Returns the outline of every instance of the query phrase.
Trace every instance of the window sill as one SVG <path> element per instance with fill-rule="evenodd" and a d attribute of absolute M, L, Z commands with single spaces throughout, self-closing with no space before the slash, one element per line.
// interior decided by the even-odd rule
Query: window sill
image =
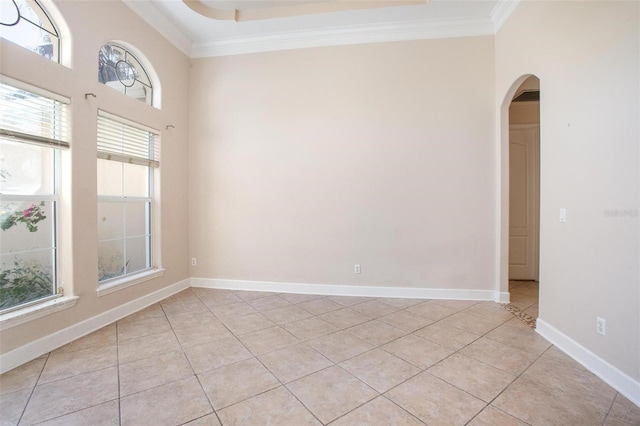
<path fill-rule="evenodd" d="M 19 309 L 5 314 L 0 315 L 0 331 L 3 331 L 36 319 L 73 307 L 79 298 L 78 296 L 64 296 L 51 300 L 30 306 L 23 309 Z"/>
<path fill-rule="evenodd" d="M 111 280 L 99 286 L 97 291 L 98 297 L 101 297 L 112 293 L 135 285 L 146 281 L 160 277 L 164 274 L 164 269 L 158 268 L 155 269 L 147 270 L 137 274 Z"/>

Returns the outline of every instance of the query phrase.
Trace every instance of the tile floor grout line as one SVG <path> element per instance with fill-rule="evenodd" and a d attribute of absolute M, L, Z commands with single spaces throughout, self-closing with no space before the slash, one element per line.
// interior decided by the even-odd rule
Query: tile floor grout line
<path fill-rule="evenodd" d="M 311 414 L 321 425 L 325 425 L 310 409 L 310 408 L 305 405 L 303 401 L 301 401 L 295 393 L 288 388 L 286 384 L 281 385 L 284 387 L 286 391 L 296 399 L 307 412 Z M 296 380 L 293 381 L 289 383 L 292 383 Z M 321 371 L 323 370 L 318 370 Z"/>
<path fill-rule="evenodd" d="M 421 423 L 425 425 L 427 425 L 426 422 L 424 422 L 416 416 L 410 412 L 405 408 L 401 406 L 394 401 L 387 397 L 386 395 L 382 394 L 381 395 L 381 396 L 397 407 L 402 410 L 415 419 Z"/>
<path fill-rule="evenodd" d="M 114 401 L 118 401 L 118 400 L 117 396 L 116 398 L 105 401 L 92 405 L 87 406 L 82 408 L 52 417 L 44 419 L 41 420 L 36 423 L 32 423 L 31 425 L 39 425 L 46 422 L 64 417 L 81 411 L 99 406 L 103 404 L 109 403 Z M 120 415 L 119 417 L 119 423 L 120 421 Z M 21 423 L 17 423 L 18 426 Z"/>
<path fill-rule="evenodd" d="M 553 347 L 552 343 L 551 345 L 536 357 L 523 371 L 516 375 L 516 377 L 501 391 L 487 404 L 492 406 L 493 402 L 497 400 L 507 389 L 525 374 L 525 372 L 531 368 L 549 349 Z M 508 411 L 498 408 L 500 407 L 494 407 L 525 423 L 530 425 L 530 423 L 513 414 Z"/>
<path fill-rule="evenodd" d="M 122 415 L 121 392 L 120 371 L 119 348 L 119 340 L 118 325 L 117 320 L 115 324 L 116 348 L 116 367 L 117 375 L 118 397 L 118 422 L 119 426 L 122 426 Z"/>
<path fill-rule="evenodd" d="M 84 375 L 91 374 L 96 372 L 105 370 L 111 368 L 117 367 L 117 363 L 116 365 L 111 365 L 95 369 L 95 370 L 88 371 L 59 378 L 49 381 L 43 383 L 37 383 L 37 384 L 34 388 L 38 386 L 43 386 L 59 382 L 70 379 L 79 377 Z M 40 378 L 38 378 L 38 382 L 39 382 Z M 23 390 L 27 388 L 22 389 Z"/>
<path fill-rule="evenodd" d="M 31 390 L 24 406 L 16 424 L 16 426 L 20 424 L 25 414 L 33 396 L 38 385 L 43 372 L 48 362 L 51 355 L 51 351 L 46 354 L 46 359 L 39 373 L 34 385 Z"/>
<path fill-rule="evenodd" d="M 606 417 L 610 414 L 614 404 L 615 404 L 615 400 L 616 400 L 619 394 L 620 393 L 616 391 L 614 396 L 608 409 L 605 418 L 606 421 Z"/>
<path fill-rule="evenodd" d="M 208 403 L 209 403 L 212 410 L 212 413 L 208 413 L 200 417 L 204 417 L 209 415 L 213 413 L 217 416 L 216 417 L 222 426 L 222 422 L 216 409 L 212 401 L 206 391 L 205 391 L 201 381 L 200 382 L 200 377 L 194 372 L 195 379 L 196 379 L 203 393 L 207 399 Z M 184 423 L 186 424 L 196 419 L 190 419 L 192 420 L 188 420 L 188 421 Z"/>
<path fill-rule="evenodd" d="M 533 426 L 533 425 L 497 407 L 492 405 L 489 403 L 484 409 L 479 412 L 465 423 L 465 426 L 470 425 L 472 421 L 482 414 L 486 409 L 490 407 L 503 413 L 508 416 L 513 418 L 522 423 L 528 426 Z"/>
<path fill-rule="evenodd" d="M 329 425 L 346 416 L 354 411 L 378 398 L 383 397 L 384 397 L 384 395 L 378 392 L 378 395 L 358 405 L 352 409 L 345 413 L 337 417 L 326 423 L 320 422 L 325 426 Z"/>
<path fill-rule="evenodd" d="M 333 367 L 337 367 L 342 369 L 345 373 L 357 380 L 375 392 L 377 395 L 370 399 L 366 401 L 344 414 L 345 415 L 365 404 L 382 395 L 382 394 L 368 384 L 363 381 L 359 378 L 352 374 L 343 367 L 338 364 L 334 364 L 334 365 L 324 368 L 308 375 L 292 381 L 289 384 L 293 383 L 304 378 L 308 377 L 312 375 L 329 369 Z M 311 413 L 311 409 L 306 406 L 303 401 L 300 401 L 297 397 L 294 392 L 287 387 L 287 390 L 297 398 Z M 333 419 L 327 423 L 325 423 L 318 419 L 322 425 L 327 425 L 337 420 L 340 416 L 334 419 Z M 314 413 L 314 417 L 316 417 Z"/>

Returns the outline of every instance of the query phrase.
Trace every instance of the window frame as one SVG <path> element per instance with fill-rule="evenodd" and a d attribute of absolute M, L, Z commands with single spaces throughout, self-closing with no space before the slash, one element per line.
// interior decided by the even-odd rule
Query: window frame
<path fill-rule="evenodd" d="M 98 118 L 109 120 L 121 125 L 128 126 L 147 133 L 153 137 L 153 142 L 150 143 L 152 158 L 144 159 L 140 157 L 131 157 L 126 153 L 120 155 L 116 153 L 97 150 L 97 161 L 112 161 L 122 164 L 130 163 L 140 166 L 147 167 L 147 190 L 149 194 L 145 197 L 124 195 L 124 189 L 121 195 L 101 195 L 97 191 L 97 202 L 130 203 L 147 203 L 148 209 L 146 216 L 145 225 L 148 236 L 146 240 L 146 256 L 149 266 L 144 269 L 116 276 L 106 279 L 97 281 L 98 296 L 102 296 L 163 275 L 164 270 L 160 265 L 159 247 L 160 231 L 158 224 L 159 208 L 157 185 L 160 173 L 154 169 L 159 169 L 159 151 L 161 132 L 148 126 L 99 109 Z M 122 240 L 126 243 L 126 232 L 123 232 Z"/>
<path fill-rule="evenodd" d="M 51 164 L 52 168 L 50 177 L 52 186 L 51 193 L 39 194 L 6 194 L 0 193 L 0 201 L 31 202 L 43 201 L 52 203 L 53 207 L 51 213 L 52 233 L 51 237 L 52 263 L 52 294 L 41 298 L 12 306 L 0 310 L 0 323 L 5 329 L 4 318 L 14 318 L 38 311 L 41 307 L 53 304 L 57 306 L 70 300 L 74 300 L 71 306 L 75 304 L 75 298 L 63 297 L 63 288 L 61 284 L 61 259 L 63 255 L 61 247 L 62 236 L 61 231 L 61 201 L 60 197 L 61 189 L 62 159 L 63 151 L 69 151 L 71 137 L 70 132 L 71 100 L 65 97 L 8 77 L 0 74 L 0 84 L 44 98 L 52 102 L 56 112 L 51 121 L 46 123 L 59 130 L 55 132 L 55 136 L 50 138 L 36 135 L 17 128 L 7 129 L 0 122 L 0 139 L 4 139 L 8 143 L 32 145 L 51 150 L 52 154 Z M 25 253 L 38 251 L 29 248 Z M 18 325 L 12 320 L 11 326 Z"/>
<path fill-rule="evenodd" d="M 156 89 L 148 71 L 136 54 L 131 49 L 120 43 L 110 41 L 103 44 L 98 51 L 98 82 L 121 93 L 130 98 L 138 100 L 149 106 L 154 106 L 156 102 Z M 116 80 L 101 81 L 102 72 L 101 61 L 103 49 L 108 46 L 110 48 L 120 50 L 125 57 L 117 62 L 112 66 L 107 62 L 103 63 L 105 67 L 113 68 L 113 71 L 116 76 Z M 124 83 L 118 74 L 118 65 L 122 62 L 126 63 L 129 68 L 139 75 L 144 75 L 147 83 L 135 76 L 133 85 L 129 86 Z M 143 99 L 138 97 L 134 97 L 127 89 L 134 86 L 136 82 L 147 88 L 151 93 Z M 117 88 L 110 85 L 108 83 L 118 81 L 123 87 L 122 92 Z M 130 62 L 129 58 L 133 59 L 133 63 Z M 139 70 L 136 65 L 139 65 Z"/>

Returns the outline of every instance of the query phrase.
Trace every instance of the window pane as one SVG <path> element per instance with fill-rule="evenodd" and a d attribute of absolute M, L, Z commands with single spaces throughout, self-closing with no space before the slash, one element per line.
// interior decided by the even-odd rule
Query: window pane
<path fill-rule="evenodd" d="M 54 193 L 54 149 L 21 143 L 17 143 L 0 140 L 0 193 L 29 195 Z"/>
<path fill-rule="evenodd" d="M 23 0 L 15 0 L 15 3 L 9 0 L 0 0 L 0 24 L 0 36 L 40 55 L 55 61 L 59 61 L 57 32 L 45 13 L 40 8 L 37 4 Z"/>
<path fill-rule="evenodd" d="M 97 195 L 119 196 L 123 195 L 122 190 L 123 186 L 122 181 L 123 170 L 122 169 L 123 163 L 101 159 L 97 159 Z"/>
<path fill-rule="evenodd" d="M 99 82 L 107 85 L 129 96 L 151 105 L 152 101 L 152 85 L 147 73 L 135 56 L 129 51 L 123 47 L 109 43 L 101 47 L 98 57 L 98 78 Z"/>
<path fill-rule="evenodd" d="M 149 197 L 149 167 L 133 164 L 123 163 L 124 177 L 124 195 L 134 197 Z"/>
<path fill-rule="evenodd" d="M 138 81 L 133 81 L 131 86 L 126 88 L 125 92 L 129 96 L 146 103 L 151 105 L 151 96 L 152 92 L 151 88 L 145 85 Z"/>
<path fill-rule="evenodd" d="M 98 243 L 98 269 L 99 281 L 105 280 L 119 276 L 123 274 L 125 269 L 124 254 L 124 239 L 118 240 L 103 241 Z"/>
<path fill-rule="evenodd" d="M 148 235 L 148 217 L 149 219 L 148 210 L 148 202 L 141 202 L 139 203 L 127 203 L 126 208 L 126 237 L 133 237 Z"/>
<path fill-rule="evenodd" d="M 120 239 L 125 237 L 125 204 L 116 202 L 98 202 L 98 237 L 100 241 L 114 239 Z"/>
<path fill-rule="evenodd" d="M 31 251 L 18 254 L 0 255 L 0 309 L 5 309 L 47 297 L 55 294 L 54 275 L 54 249 Z"/>
<path fill-rule="evenodd" d="M 52 249 L 54 245 L 54 213 L 55 203 L 51 201 L 30 202 L 24 201 L 1 201 L 0 206 L 0 254 L 16 253 L 38 249 Z"/>
<path fill-rule="evenodd" d="M 127 255 L 126 268 L 127 273 L 130 273 L 150 268 L 149 255 L 147 250 L 149 238 L 147 235 L 142 237 L 126 238 L 126 251 Z"/>

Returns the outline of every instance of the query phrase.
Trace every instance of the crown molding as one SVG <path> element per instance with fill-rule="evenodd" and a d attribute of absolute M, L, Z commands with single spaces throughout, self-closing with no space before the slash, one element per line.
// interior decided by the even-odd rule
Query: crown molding
<path fill-rule="evenodd" d="M 191 47 L 192 43 L 190 39 L 168 18 L 153 5 L 151 0 L 121 0 L 148 24 L 155 29 L 165 38 L 186 55 L 191 57 Z"/>
<path fill-rule="evenodd" d="M 494 35 L 494 23 L 489 19 L 472 19 L 470 20 L 448 20 L 424 22 L 401 22 L 393 24 L 356 26 L 343 27 L 324 30 L 303 31 L 292 33 L 269 34 L 264 36 L 246 37 L 196 43 L 192 44 L 191 57 L 198 58 L 213 57 L 316 47 L 400 41 Z"/>
<path fill-rule="evenodd" d="M 495 5 L 490 14 L 490 17 L 493 24 L 495 34 L 502 26 L 508 19 L 519 4 L 521 0 L 498 0 L 497 4 Z"/>
<path fill-rule="evenodd" d="M 132 10 L 182 52 L 191 58 L 199 58 L 223 56 L 317 47 L 401 41 L 494 35 L 508 19 L 519 4 L 521 0 L 498 0 L 489 17 L 485 19 L 470 19 L 417 22 L 400 22 L 389 24 L 378 24 L 354 26 L 347 26 L 329 29 L 300 31 L 291 33 L 279 33 L 196 42 L 192 42 L 171 20 L 155 7 L 152 0 L 121 0 Z"/>

